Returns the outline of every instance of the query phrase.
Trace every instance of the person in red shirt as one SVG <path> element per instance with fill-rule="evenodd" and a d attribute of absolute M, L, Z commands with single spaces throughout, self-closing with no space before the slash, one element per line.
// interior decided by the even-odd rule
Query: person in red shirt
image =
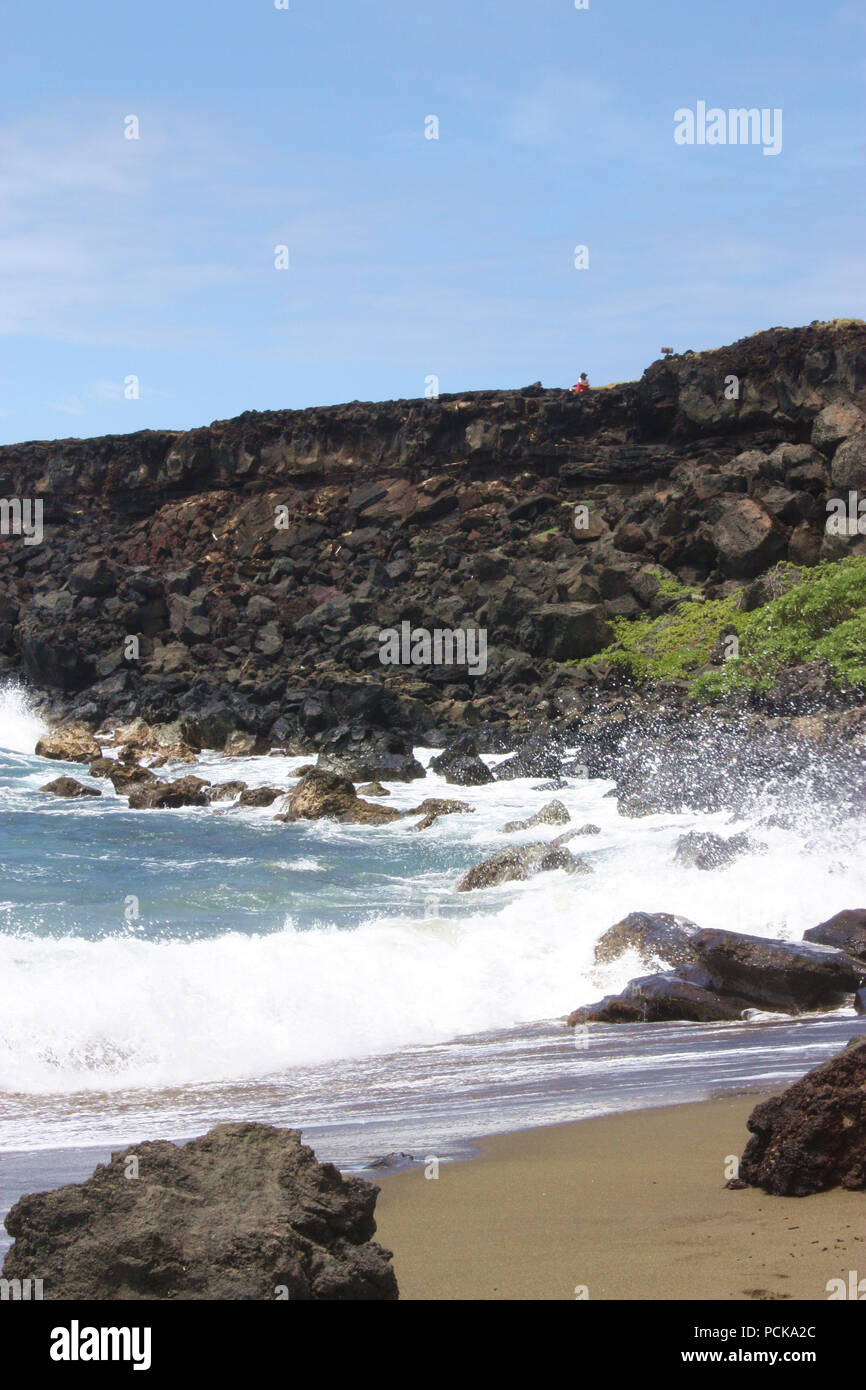
<path fill-rule="evenodd" d="M 582 372 L 577 382 L 572 389 L 574 393 L 578 394 L 590 391 L 590 384 L 586 373 Z"/>

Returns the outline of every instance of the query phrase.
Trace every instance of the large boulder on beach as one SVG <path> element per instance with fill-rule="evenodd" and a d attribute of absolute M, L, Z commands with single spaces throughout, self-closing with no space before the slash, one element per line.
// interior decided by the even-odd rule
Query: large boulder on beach
<path fill-rule="evenodd" d="M 579 873 L 584 874 L 593 872 L 584 861 L 574 858 L 567 849 L 541 842 L 511 847 L 499 851 L 483 862 L 469 869 L 457 883 L 455 891 L 460 892 L 495 886 L 512 881 L 524 881 L 542 872 L 561 869 L 570 874 Z"/>
<path fill-rule="evenodd" d="M 83 1183 L 21 1197 L 6 1217 L 6 1227 L 15 1242 L 6 1257 L 2 1272 L 6 1279 L 41 1278 L 44 1300 L 337 1301 L 397 1300 L 398 1292 L 390 1253 L 374 1242 L 377 1187 L 356 1178 L 344 1178 L 333 1165 L 319 1163 L 298 1132 L 255 1123 L 224 1124 L 180 1147 L 167 1141 L 145 1142 L 116 1153 Z"/>
<path fill-rule="evenodd" d="M 692 941 L 699 928 L 687 918 L 666 913 L 649 913 L 636 911 L 631 913 L 602 934 L 595 946 L 595 960 L 597 964 L 608 964 L 630 951 L 635 951 L 643 964 L 649 965 L 654 961 L 660 960 L 673 967 L 693 963 L 696 959 Z"/>
<path fill-rule="evenodd" d="M 843 1052 L 811 1071 L 779 1095 L 755 1107 L 746 1124 L 753 1137 L 746 1146 L 739 1168 L 740 1181 L 779 1196 L 802 1196 L 839 1186 L 852 1190 L 866 1190 L 866 1038 L 855 1038 Z"/>
<path fill-rule="evenodd" d="M 712 978 L 712 987 L 719 993 L 741 996 L 757 1007 L 793 1013 L 841 1007 L 859 986 L 864 972 L 852 958 L 839 950 L 809 943 L 772 940 L 716 929 L 699 929 L 691 939 L 696 959 Z"/>
<path fill-rule="evenodd" d="M 837 913 L 833 917 L 804 933 L 804 941 L 833 947 L 844 951 L 849 955 L 857 959 L 866 961 L 866 909 L 849 909 Z"/>
<path fill-rule="evenodd" d="M 288 823 L 300 820 L 330 819 L 346 823 L 387 824 L 402 817 L 399 811 L 370 803 L 359 797 L 352 782 L 346 778 L 316 767 L 302 777 L 282 804 L 281 810 L 275 819 Z"/>

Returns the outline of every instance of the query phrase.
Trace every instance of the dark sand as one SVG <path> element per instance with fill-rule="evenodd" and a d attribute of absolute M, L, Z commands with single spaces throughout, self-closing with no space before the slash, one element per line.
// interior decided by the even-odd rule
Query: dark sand
<path fill-rule="evenodd" d="M 749 1136 L 744 1123 L 759 1098 L 755 1095 L 632 1112 L 479 1140 L 480 1157 L 440 1166 L 438 1180 L 425 1179 L 423 1165 L 380 1178 L 377 1240 L 392 1250 L 402 1299 L 416 1300 L 573 1300 L 577 1286 L 587 1286 L 589 1299 L 670 1300 L 827 1300 L 826 1282 L 854 1270 L 866 1277 L 866 1195 L 838 1190 L 805 1198 L 777 1198 L 754 1189 L 726 1190 L 726 1157 L 740 1155 Z"/>

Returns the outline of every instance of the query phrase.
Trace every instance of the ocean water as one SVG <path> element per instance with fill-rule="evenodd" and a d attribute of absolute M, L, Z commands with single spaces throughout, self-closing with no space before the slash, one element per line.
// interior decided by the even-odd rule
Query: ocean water
<path fill-rule="evenodd" d="M 635 819 L 619 817 L 609 781 L 575 779 L 557 793 L 539 789 L 537 779 L 455 789 L 434 775 L 410 785 L 392 784 L 388 805 L 404 809 L 437 794 L 471 802 L 474 813 L 443 818 L 423 833 L 403 822 L 376 828 L 274 822 L 276 808 L 134 811 L 103 782 L 101 799 L 67 802 L 40 794 L 39 787 L 62 771 L 87 774 L 34 756 L 41 726 L 19 690 L 0 691 L 0 1149 L 23 1182 L 21 1155 L 101 1152 L 147 1138 L 185 1138 L 219 1121 L 253 1119 L 300 1127 L 320 1155 L 355 1168 L 387 1149 L 457 1155 L 474 1135 L 786 1081 L 832 1053 L 864 1025 L 851 1011 L 794 1020 L 765 1018 L 737 1024 L 566 1029 L 561 1016 L 646 971 L 633 956 L 599 969 L 592 958 L 599 934 L 633 909 L 680 913 L 701 924 L 793 940 L 837 911 L 866 903 L 866 834 L 859 821 L 832 826 L 800 804 L 800 829 L 786 830 L 688 812 Z M 574 826 L 593 821 L 602 831 L 569 844 L 594 869 L 591 875 L 544 874 L 528 882 L 462 895 L 453 891 L 461 872 L 509 842 L 554 838 L 563 826 L 502 835 L 502 824 L 534 813 L 554 795 L 568 807 Z M 712 874 L 673 863 L 677 838 L 690 829 L 751 830 L 769 849 Z M 301 760 L 275 756 L 232 760 L 206 753 L 193 770 L 213 780 L 288 787 Z"/>

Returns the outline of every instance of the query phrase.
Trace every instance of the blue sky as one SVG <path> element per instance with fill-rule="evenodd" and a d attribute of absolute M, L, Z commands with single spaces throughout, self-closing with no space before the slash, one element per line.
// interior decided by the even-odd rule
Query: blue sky
<path fill-rule="evenodd" d="M 656 0 L 590 0 L 586 11 L 567 0 L 294 0 L 282 11 L 270 0 L 18 0 L 0 4 L 0 433 L 2 442 L 199 425 L 247 411 L 421 395 L 431 375 L 443 391 L 572 384 L 581 369 L 597 384 L 637 377 L 665 344 L 678 349 L 718 346 L 764 327 L 864 313 L 864 204 L 866 9 L 861 0 Z M 679 146 L 673 141 L 674 111 L 704 101 L 710 106 L 782 108 L 784 145 L 776 158 L 753 146 Z M 589 247 L 589 269 L 573 267 L 577 244 Z M 123 138 L 128 115 L 139 118 L 139 140 Z M 289 269 L 274 268 L 277 245 L 289 247 Z M 424 138 L 429 115 L 439 119 L 439 140 Z M 124 382 L 137 376 L 140 398 L 126 399 Z"/>

